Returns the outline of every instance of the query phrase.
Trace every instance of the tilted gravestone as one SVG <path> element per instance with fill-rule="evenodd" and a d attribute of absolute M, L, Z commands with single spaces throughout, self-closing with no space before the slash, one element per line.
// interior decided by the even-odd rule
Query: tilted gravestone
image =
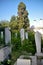
<path fill-rule="evenodd" d="M 41 34 L 37 31 L 35 34 L 35 38 L 36 48 L 37 53 L 41 53 Z"/>

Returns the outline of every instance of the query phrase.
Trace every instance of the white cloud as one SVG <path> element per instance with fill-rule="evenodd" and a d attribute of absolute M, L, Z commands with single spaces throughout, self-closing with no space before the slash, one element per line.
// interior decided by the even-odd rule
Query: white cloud
<path fill-rule="evenodd" d="M 38 20 L 40 21 L 30 21 L 30 28 L 31 26 L 38 27 L 43 27 L 43 20 Z"/>
<path fill-rule="evenodd" d="M 38 20 L 40 21 L 34 21 L 30 22 L 30 27 L 34 26 L 35 28 L 39 27 L 43 27 L 43 20 Z M 34 31 L 39 31 L 42 35 L 43 33 L 43 29 L 36 29 L 38 30 L 34 29 Z"/>

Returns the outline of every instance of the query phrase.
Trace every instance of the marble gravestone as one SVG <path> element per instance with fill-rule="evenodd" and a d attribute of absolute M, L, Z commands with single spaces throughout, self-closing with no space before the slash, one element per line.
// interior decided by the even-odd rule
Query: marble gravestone
<path fill-rule="evenodd" d="M 28 39 L 28 32 L 25 33 L 25 38 Z"/>
<path fill-rule="evenodd" d="M 21 42 L 22 41 L 26 38 L 25 37 L 24 30 L 23 27 L 20 31 Z"/>
<path fill-rule="evenodd" d="M 17 65 L 31 65 L 31 60 L 27 59 L 17 59 Z"/>
<path fill-rule="evenodd" d="M 5 28 L 5 41 L 6 45 L 9 43 L 11 43 L 11 31 L 10 33 L 9 28 Z"/>
<path fill-rule="evenodd" d="M 41 34 L 37 31 L 35 34 L 35 38 L 36 48 L 37 53 L 41 53 Z"/>
<path fill-rule="evenodd" d="M 1 37 L 3 40 L 3 32 L 1 32 Z"/>

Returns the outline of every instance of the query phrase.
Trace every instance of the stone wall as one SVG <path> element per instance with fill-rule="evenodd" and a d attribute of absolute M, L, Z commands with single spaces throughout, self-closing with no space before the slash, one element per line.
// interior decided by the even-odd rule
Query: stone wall
<path fill-rule="evenodd" d="M 8 58 L 8 56 L 11 52 L 11 48 L 7 46 L 8 47 L 5 47 L 1 49 L 0 50 L 0 61 L 4 61 L 4 59 Z"/>

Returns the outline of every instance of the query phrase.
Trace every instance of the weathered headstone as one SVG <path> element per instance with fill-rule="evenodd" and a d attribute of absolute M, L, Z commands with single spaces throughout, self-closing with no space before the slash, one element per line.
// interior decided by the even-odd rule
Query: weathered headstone
<path fill-rule="evenodd" d="M 15 33 L 15 37 L 17 38 L 17 33 Z"/>
<path fill-rule="evenodd" d="M 9 28 L 5 28 L 5 43 L 7 44 L 11 42 L 11 31 L 10 33 Z"/>
<path fill-rule="evenodd" d="M 41 34 L 37 31 L 35 34 L 35 38 L 36 48 L 37 53 L 41 53 Z"/>
<path fill-rule="evenodd" d="M 31 65 L 31 60 L 27 59 L 17 59 L 17 65 Z"/>
<path fill-rule="evenodd" d="M 43 65 L 43 58 L 41 61 L 41 65 Z"/>
<path fill-rule="evenodd" d="M 3 40 L 3 32 L 1 32 L 1 37 Z"/>
<path fill-rule="evenodd" d="M 26 32 L 25 35 L 26 39 L 28 39 L 28 32 Z"/>
<path fill-rule="evenodd" d="M 23 27 L 20 31 L 21 42 L 22 41 L 26 38 L 25 37 L 24 30 Z"/>

